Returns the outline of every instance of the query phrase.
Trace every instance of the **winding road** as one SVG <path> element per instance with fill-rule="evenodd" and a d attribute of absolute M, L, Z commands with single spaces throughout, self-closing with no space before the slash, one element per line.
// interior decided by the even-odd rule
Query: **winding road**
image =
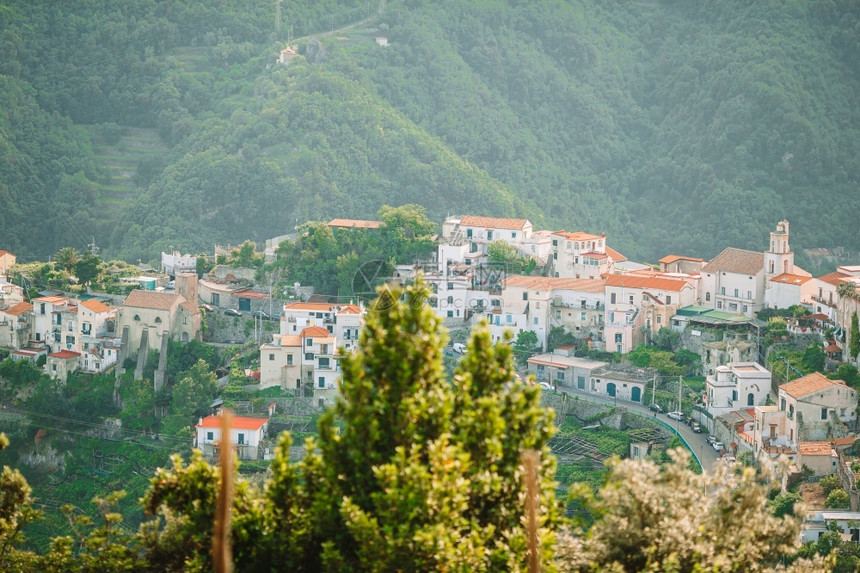
<path fill-rule="evenodd" d="M 673 430 L 685 441 L 690 450 L 697 459 L 704 470 L 709 473 L 713 472 L 714 464 L 719 463 L 720 457 L 707 441 L 707 434 L 693 432 L 690 427 L 676 420 L 670 419 L 664 414 L 656 414 L 648 409 L 648 407 L 638 403 L 621 400 L 616 400 L 595 396 L 591 394 L 567 388 L 560 388 L 558 392 L 574 396 L 585 401 L 615 406 L 621 406 L 634 413 L 653 420 Z"/>

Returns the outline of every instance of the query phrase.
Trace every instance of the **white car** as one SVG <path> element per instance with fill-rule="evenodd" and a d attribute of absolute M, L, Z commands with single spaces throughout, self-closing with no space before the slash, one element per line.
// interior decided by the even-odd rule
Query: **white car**
<path fill-rule="evenodd" d="M 539 385 L 543 391 L 554 391 L 553 387 L 549 384 L 545 382 L 540 382 Z"/>
<path fill-rule="evenodd" d="M 667 413 L 667 417 L 675 420 L 679 420 L 679 421 L 684 419 L 684 416 L 682 412 L 676 411 L 675 411 Z"/>
<path fill-rule="evenodd" d="M 711 445 L 715 451 L 719 452 L 724 449 L 725 449 L 723 443 L 719 442 L 715 442 Z"/>

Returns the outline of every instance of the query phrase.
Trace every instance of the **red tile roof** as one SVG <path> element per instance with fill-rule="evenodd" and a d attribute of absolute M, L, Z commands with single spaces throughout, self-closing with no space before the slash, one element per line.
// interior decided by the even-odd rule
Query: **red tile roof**
<path fill-rule="evenodd" d="M 62 296 L 46 296 L 44 297 L 40 297 L 32 300 L 35 302 L 42 302 L 54 304 L 59 304 L 67 302 L 70 300 L 68 297 Z"/>
<path fill-rule="evenodd" d="M 485 217 L 479 216 L 463 215 L 460 220 L 460 226 L 480 227 L 497 229 L 520 230 L 530 223 L 527 219 L 503 218 Z"/>
<path fill-rule="evenodd" d="M 373 229 L 377 229 L 385 225 L 383 221 L 363 220 L 339 218 L 336 218 L 331 220 L 328 224 L 329 227 L 340 228 L 352 228 Z"/>
<path fill-rule="evenodd" d="M 232 418 L 231 429 L 236 429 L 259 430 L 270 420 L 267 418 L 257 418 L 236 416 Z M 199 423 L 194 426 L 197 428 L 221 428 L 221 416 L 210 415 L 205 418 Z"/>
<path fill-rule="evenodd" d="M 691 257 L 678 255 L 668 255 L 657 261 L 662 264 L 669 264 L 676 261 L 680 260 L 698 262 L 704 262 L 704 260 L 700 258 Z"/>
<path fill-rule="evenodd" d="M 613 249 L 605 245 L 605 250 L 607 255 L 615 262 L 624 262 L 628 260 L 626 257 Z"/>
<path fill-rule="evenodd" d="M 20 302 L 2 311 L 8 315 L 13 316 L 18 316 L 30 312 L 33 308 L 32 304 L 25 302 Z"/>
<path fill-rule="evenodd" d="M 351 304 L 342 308 L 337 312 L 340 314 L 361 314 L 361 310 L 359 306 Z"/>
<path fill-rule="evenodd" d="M 305 338 L 310 337 L 328 337 L 332 334 L 325 328 L 318 326 L 305 327 L 300 333 L 300 336 Z"/>
<path fill-rule="evenodd" d="M 303 302 L 295 302 L 284 305 L 284 310 L 300 310 L 323 311 L 330 311 L 337 305 L 333 303 L 304 302 Z"/>
<path fill-rule="evenodd" d="M 838 380 L 832 380 L 820 373 L 815 372 L 790 382 L 780 385 L 779 389 L 784 391 L 790 396 L 794 398 L 800 398 L 835 385 L 837 385 L 848 388 L 844 381 Z"/>
<path fill-rule="evenodd" d="M 830 442 L 822 441 L 807 441 L 798 443 L 798 450 L 801 455 L 812 456 L 830 456 L 832 453 L 832 448 Z"/>
<path fill-rule="evenodd" d="M 503 286 L 508 287 L 518 287 L 536 290 L 542 290 L 547 291 L 557 289 L 562 289 L 586 292 L 598 293 L 603 292 L 605 281 L 602 279 L 580 279 L 553 277 L 538 277 L 519 275 L 513 275 L 506 278 L 503 282 Z"/>
<path fill-rule="evenodd" d="M 740 274 L 752 275 L 756 274 L 764 269 L 764 256 L 762 252 L 757 252 L 728 247 L 725 249 L 716 257 L 703 267 L 702 272 L 706 273 L 729 272 Z"/>
<path fill-rule="evenodd" d="M 62 350 L 55 353 L 50 354 L 47 356 L 51 357 L 63 359 L 75 358 L 81 355 L 80 353 L 68 350 Z"/>
<path fill-rule="evenodd" d="M 99 301 L 95 299 L 89 299 L 91 300 L 82 301 L 80 304 L 93 312 L 98 313 L 109 312 L 111 308 Z"/>
<path fill-rule="evenodd" d="M 687 282 L 683 280 L 664 278 L 638 276 L 634 275 L 621 275 L 613 274 L 606 277 L 606 287 L 613 287 L 636 288 L 675 291 L 679 291 L 688 286 Z"/>
<path fill-rule="evenodd" d="M 570 232 L 562 231 L 558 231 L 553 233 L 553 235 L 561 236 L 569 240 L 579 241 L 588 240 L 601 239 L 605 236 L 590 234 L 582 231 Z"/>
<path fill-rule="evenodd" d="M 790 274 L 792 273 L 783 273 L 771 279 L 771 282 L 776 282 L 780 283 L 787 284 L 801 285 L 813 279 L 809 276 Z"/>
<path fill-rule="evenodd" d="M 134 289 L 124 301 L 123 306 L 130 307 L 145 308 L 163 310 L 169 310 L 184 300 L 180 294 L 151 291 L 139 289 Z"/>
<path fill-rule="evenodd" d="M 839 272 L 833 272 L 819 277 L 818 276 L 818 280 L 825 282 L 834 286 L 838 286 L 844 282 L 851 277 L 849 275 Z"/>

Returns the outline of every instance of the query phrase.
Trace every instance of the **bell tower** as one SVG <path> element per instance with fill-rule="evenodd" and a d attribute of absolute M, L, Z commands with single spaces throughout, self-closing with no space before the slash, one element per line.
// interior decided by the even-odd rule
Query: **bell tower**
<path fill-rule="evenodd" d="M 778 223 L 775 231 L 770 233 L 770 243 L 769 250 L 764 253 L 765 274 L 766 280 L 768 280 L 783 273 L 794 274 L 794 255 L 789 246 L 789 225 L 788 221 L 784 220 Z"/>

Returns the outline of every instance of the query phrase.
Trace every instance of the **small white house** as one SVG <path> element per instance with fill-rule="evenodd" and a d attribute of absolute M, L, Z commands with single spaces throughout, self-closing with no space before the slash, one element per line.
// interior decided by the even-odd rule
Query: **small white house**
<path fill-rule="evenodd" d="M 230 445 L 237 452 L 239 459 L 258 459 L 260 455 L 260 445 L 266 434 L 269 419 L 237 416 L 232 419 L 229 441 Z M 205 457 L 214 458 L 218 456 L 223 443 L 220 416 L 209 416 L 201 419 L 195 427 L 196 435 L 194 447 L 201 449 Z"/>

